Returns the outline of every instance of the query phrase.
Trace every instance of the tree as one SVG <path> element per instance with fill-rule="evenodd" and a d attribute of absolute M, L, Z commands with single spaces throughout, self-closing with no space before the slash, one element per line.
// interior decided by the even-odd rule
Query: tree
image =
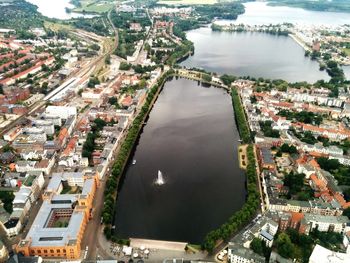
<path fill-rule="evenodd" d="M 208 74 L 203 73 L 202 75 L 202 79 L 207 82 L 211 82 L 212 80 L 212 76 Z"/>
<path fill-rule="evenodd" d="M 345 199 L 348 201 L 350 201 L 350 188 L 346 188 L 348 189 L 344 190 L 343 194 L 344 194 Z"/>
<path fill-rule="evenodd" d="M 280 134 L 278 130 L 273 130 L 271 125 L 272 125 L 273 122 L 271 121 L 259 121 L 259 124 L 264 135 L 264 136 L 268 137 L 279 138 L 280 136 Z"/>
<path fill-rule="evenodd" d="M 100 50 L 100 46 L 99 45 L 94 43 L 95 44 L 90 45 L 89 48 L 95 51 L 99 51 Z"/>
<path fill-rule="evenodd" d="M 107 123 L 103 120 L 99 118 L 97 118 L 94 120 L 94 124 L 95 124 L 98 131 L 102 130 L 103 128 L 104 127 L 105 127 Z"/>
<path fill-rule="evenodd" d="M 297 148 L 293 145 L 289 146 L 288 144 L 284 143 L 281 147 L 281 151 L 285 153 L 288 153 L 293 154 L 298 153 Z"/>
<path fill-rule="evenodd" d="M 251 249 L 256 253 L 260 255 L 263 255 L 263 249 L 262 240 L 261 240 L 258 238 L 254 238 L 251 243 L 250 246 Z"/>
<path fill-rule="evenodd" d="M 112 64 L 111 63 L 111 59 L 110 55 L 107 55 L 105 59 L 105 63 L 108 65 Z"/>
<path fill-rule="evenodd" d="M 350 208 L 346 208 L 343 212 L 343 215 L 348 217 L 350 220 Z"/>
<path fill-rule="evenodd" d="M 295 250 L 295 248 L 289 237 L 286 233 L 280 233 L 277 239 L 276 244 L 278 254 L 285 258 L 293 258 Z"/>
<path fill-rule="evenodd" d="M 114 104 L 118 103 L 118 99 L 115 97 L 110 97 L 108 100 L 108 102 L 112 105 L 116 105 Z"/>
<path fill-rule="evenodd" d="M 88 83 L 88 87 L 90 88 L 94 88 L 96 85 L 100 84 L 100 82 L 98 78 L 93 76 L 91 77 L 90 78 L 90 79 Z"/>
<path fill-rule="evenodd" d="M 303 186 L 304 182 L 304 174 L 295 174 L 292 172 L 288 174 L 287 174 L 284 179 L 284 185 L 289 187 L 289 193 L 292 195 L 296 194 L 300 192 Z"/>
<path fill-rule="evenodd" d="M 231 83 L 235 81 L 236 79 L 236 77 L 234 76 L 229 75 L 225 74 L 220 77 L 220 78 L 223 83 L 228 86 L 232 84 Z"/>
<path fill-rule="evenodd" d="M 48 82 L 43 82 L 41 86 L 42 91 L 43 90 L 47 90 L 48 86 Z"/>
<path fill-rule="evenodd" d="M 14 150 L 10 144 L 8 144 L 4 146 L 2 150 L 4 151 L 2 152 L 14 152 Z"/>
<path fill-rule="evenodd" d="M 330 172 L 331 171 L 336 169 L 339 168 L 340 164 L 338 160 L 336 159 L 329 159 L 325 157 L 321 157 L 317 159 L 317 161 L 321 168 L 325 170 Z"/>
<path fill-rule="evenodd" d="M 121 70 L 126 70 L 124 71 L 129 70 L 130 70 L 132 66 L 131 65 L 131 64 L 125 62 L 121 62 L 119 68 Z"/>

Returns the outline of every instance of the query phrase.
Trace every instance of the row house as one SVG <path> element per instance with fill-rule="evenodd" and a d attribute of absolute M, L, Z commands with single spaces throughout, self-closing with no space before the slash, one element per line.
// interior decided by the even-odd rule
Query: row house
<path fill-rule="evenodd" d="M 303 201 L 289 200 L 277 199 L 275 200 L 270 200 L 269 204 L 269 208 L 271 211 L 282 212 L 297 212 L 324 215 L 338 216 L 342 215 L 342 211 L 340 205 L 336 202 L 328 203 L 320 201 Z"/>

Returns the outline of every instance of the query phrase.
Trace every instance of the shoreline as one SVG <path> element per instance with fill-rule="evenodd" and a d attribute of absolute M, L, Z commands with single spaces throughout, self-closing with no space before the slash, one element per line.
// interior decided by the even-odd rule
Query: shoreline
<path fill-rule="evenodd" d="M 152 111 L 154 104 L 163 88 L 165 83 L 175 77 L 185 78 L 189 79 L 193 81 L 198 81 L 209 84 L 209 85 L 220 88 L 224 90 L 228 91 L 229 88 L 224 85 L 219 85 L 216 83 L 207 82 L 203 80 L 196 79 L 191 77 L 186 77 L 176 70 L 170 74 L 162 81 L 162 85 L 160 85 L 156 94 L 155 94 L 151 104 L 150 103 L 149 109 L 145 115 L 144 120 L 148 118 L 151 111 Z M 125 178 L 125 173 L 127 165 L 130 161 L 130 157 L 134 147 L 132 147 L 126 159 L 124 164 L 121 168 L 120 174 L 121 174 L 118 180 L 118 183 L 115 195 L 115 205 L 118 198 L 118 194 L 122 185 L 122 183 Z M 113 218 L 112 223 L 108 227 L 112 227 L 111 236 L 112 240 L 118 236 L 114 231 L 115 227 L 115 210 L 113 213 Z M 244 155 L 245 153 L 245 161 L 247 167 L 249 163 L 248 160 L 248 148 L 250 144 L 243 145 L 245 148 Z M 139 138 L 142 132 L 144 124 L 138 129 L 138 134 L 136 140 L 132 143 L 137 144 Z M 246 172 L 246 168 L 241 167 L 242 162 L 239 162 L 239 168 L 244 170 L 244 176 L 246 176 L 248 182 L 248 178 Z M 204 244 L 206 237 L 210 232 L 209 230 L 205 237 L 201 243 Z M 234 215 L 240 213 L 240 209 L 232 213 Z M 239 130 L 239 126 L 237 122 L 236 124 L 237 130 Z M 234 106 L 233 111 L 234 116 L 236 115 Z M 171 242 L 177 242 L 179 241 L 173 240 L 168 240 Z M 133 238 L 131 237 L 124 239 L 130 240 Z M 245 201 L 242 208 L 246 205 Z M 240 153 L 238 153 L 240 159 L 241 158 Z M 231 97 L 230 94 L 227 95 Z M 108 226 L 106 223 L 105 226 Z"/>
<path fill-rule="evenodd" d="M 311 51 L 311 48 L 310 48 L 301 40 L 294 34 L 293 33 L 289 33 L 288 36 L 293 39 L 296 43 L 304 49 L 304 51 Z"/>

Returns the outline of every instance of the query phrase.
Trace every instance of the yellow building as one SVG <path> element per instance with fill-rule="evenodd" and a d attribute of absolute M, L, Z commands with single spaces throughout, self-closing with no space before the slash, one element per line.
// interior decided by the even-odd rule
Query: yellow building
<path fill-rule="evenodd" d="M 44 201 L 25 239 L 21 240 L 16 248 L 17 253 L 21 253 L 26 256 L 40 256 L 46 258 L 51 257 L 56 258 L 79 259 L 81 251 L 81 243 L 87 223 L 89 220 L 92 208 L 94 196 L 99 182 L 96 174 L 70 173 L 54 173 L 52 178 L 43 196 Z M 66 190 L 74 189 L 76 193 L 70 193 Z M 63 190 L 68 193 L 61 194 Z"/>

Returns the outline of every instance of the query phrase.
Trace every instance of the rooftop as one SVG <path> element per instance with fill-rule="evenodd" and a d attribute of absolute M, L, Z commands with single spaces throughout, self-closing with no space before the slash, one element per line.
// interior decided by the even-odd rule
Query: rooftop
<path fill-rule="evenodd" d="M 31 246 L 34 247 L 49 246 L 53 247 L 58 246 L 63 246 L 67 244 L 70 240 L 75 238 L 78 234 L 82 223 L 84 219 L 84 211 L 74 211 L 71 216 L 67 227 L 48 227 L 48 222 L 50 219 L 52 214 L 55 210 L 58 211 L 64 209 L 72 209 L 72 204 L 63 203 L 51 203 L 45 200 L 37 215 L 30 230 L 27 235 L 26 239 L 31 241 Z"/>
<path fill-rule="evenodd" d="M 229 243 L 229 250 L 232 255 L 234 255 L 247 259 L 254 260 L 254 262 L 259 263 L 263 263 L 265 262 L 265 258 L 255 253 L 251 250 L 239 245 L 233 243 Z"/>
<path fill-rule="evenodd" d="M 348 217 L 346 216 L 330 216 L 311 214 L 305 213 L 304 217 L 306 221 L 314 221 L 327 223 L 338 224 L 346 224 L 350 223 L 350 221 Z"/>

